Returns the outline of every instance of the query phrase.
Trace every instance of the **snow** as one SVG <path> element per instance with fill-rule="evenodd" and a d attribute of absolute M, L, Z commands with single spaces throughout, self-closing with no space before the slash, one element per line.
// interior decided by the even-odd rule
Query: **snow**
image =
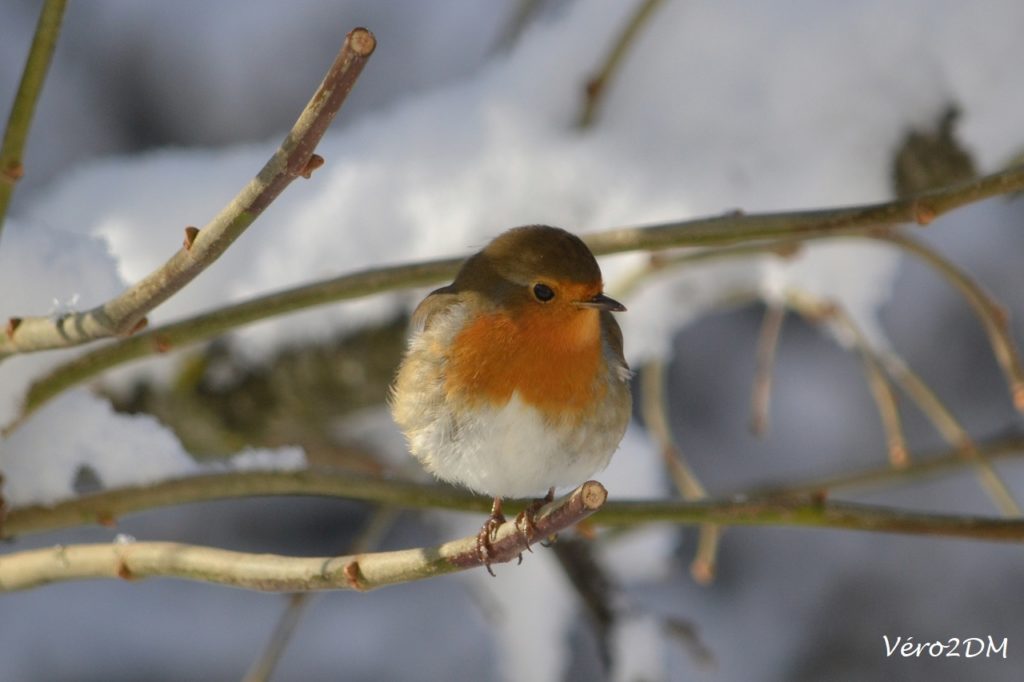
<path fill-rule="evenodd" d="M 900 3 L 736 2 L 663 3 L 625 60 L 590 131 L 573 129 L 585 83 L 625 20 L 632 5 L 609 0 L 560 4 L 544 13 L 508 52 L 488 52 L 506 18 L 472 3 L 450 1 L 385 9 L 372 2 L 338 3 L 342 27 L 364 22 L 377 32 L 380 47 L 318 152 L 328 161 L 309 181 L 297 180 L 216 264 L 149 317 L 154 325 L 264 293 L 375 265 L 471 253 L 508 226 L 544 222 L 584 233 L 606 228 L 683 219 L 741 208 L 747 212 L 820 207 L 881 200 L 889 196 L 887 166 L 895 145 L 908 128 L 930 126 L 951 101 L 964 109 L 958 134 L 983 170 L 994 170 L 1023 145 L 1024 91 L 1020 84 L 1022 4 L 913 0 Z M 263 164 L 314 86 L 315 68 L 306 80 L 289 76 L 310 26 L 339 25 L 339 18 L 311 0 L 282 14 L 275 2 L 248 2 L 239 29 L 237 11 L 93 2 L 69 13 L 67 39 L 96 58 L 105 74 L 61 54 L 47 95 L 69 110 L 68 93 L 96 93 L 107 80 L 144 83 L 161 116 L 151 133 L 170 143 L 189 136 L 208 147 L 178 148 L 44 165 L 56 152 L 39 140 L 32 149 L 54 180 L 21 196 L 0 240 L 0 317 L 48 312 L 56 306 L 92 307 L 155 268 L 180 246 L 185 225 L 203 225 Z M 903 265 L 896 250 L 859 239 L 808 245 L 792 260 L 766 255 L 658 272 L 633 291 L 620 318 L 630 363 L 671 358 L 674 336 L 721 305 L 723 294 L 747 291 L 773 302 L 793 289 L 839 303 L 878 347 L 891 345 L 881 314 Z M 5 497 L 15 506 L 72 496 L 75 474 L 86 465 L 108 486 L 139 484 L 200 471 L 170 431 L 148 416 L 119 415 L 83 388 L 54 400 L 0 444 Z M 565 666 L 564 637 L 576 605 L 552 556 L 540 550 L 517 569 L 501 567 L 498 582 L 477 571 L 464 580 L 493 594 L 504 616 L 495 625 L 502 668 L 510 679 L 555 679 Z M 257 361 L 287 343 L 329 338 L 409 309 L 416 297 L 404 292 L 324 307 L 251 326 L 231 335 L 235 348 Z M 673 549 L 667 531 L 646 528 L 601 551 L 619 582 L 632 587 L 660 581 Z M 122 149 L 127 134 L 112 129 L 108 102 L 93 94 L 82 98 L 81 128 L 58 124 L 52 109 L 42 109 L 37 126 L 81 160 L 93 149 Z M 617 498 L 667 494 L 653 445 L 635 424 L 602 480 Z M 616 633 L 618 679 L 663 675 L 655 625 L 638 618 Z M 30 382 L 78 350 L 11 358 L 0 365 L 0 422 L 10 422 Z M 305 461 L 297 448 L 237 454 L 233 467 L 296 468 Z M 601 260 L 610 291 L 644 259 L 636 254 Z M 141 373 L 167 377 L 174 357 L 133 364 L 108 380 L 122 383 Z M 7 94 L 13 51 L 0 39 L 0 95 Z M 31 24 L 17 9 L 5 8 L 14 18 L 2 32 L 24 36 Z M 285 54 L 254 48 L 252 35 L 272 35 Z M 317 45 L 337 43 L 338 32 L 319 28 Z M 476 519 L 447 528 L 471 533 Z M 96 34 L 73 33 L 76 20 Z M 324 69 L 333 51 L 317 50 Z"/>

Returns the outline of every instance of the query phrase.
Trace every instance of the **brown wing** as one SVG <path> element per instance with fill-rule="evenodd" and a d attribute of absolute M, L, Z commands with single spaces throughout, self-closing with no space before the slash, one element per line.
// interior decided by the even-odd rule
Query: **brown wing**
<path fill-rule="evenodd" d="M 458 297 L 451 284 L 431 292 L 417 307 L 414 311 L 411 318 L 411 330 L 415 332 L 425 330 L 437 314 L 445 311 L 458 301 Z"/>
<path fill-rule="evenodd" d="M 614 354 L 622 363 L 622 365 L 628 369 L 628 365 L 625 360 L 624 355 L 624 348 L 623 335 L 620 327 L 611 312 L 605 311 L 601 312 L 602 323 L 609 346 Z"/>

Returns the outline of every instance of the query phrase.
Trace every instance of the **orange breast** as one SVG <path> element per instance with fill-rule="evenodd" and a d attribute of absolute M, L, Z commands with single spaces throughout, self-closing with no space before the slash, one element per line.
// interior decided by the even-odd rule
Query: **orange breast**
<path fill-rule="evenodd" d="M 511 317 L 505 313 L 482 315 L 463 329 L 454 339 L 446 374 L 446 391 L 448 395 L 470 405 L 504 405 L 517 390 L 521 399 L 555 418 L 575 420 L 582 418 L 597 401 L 604 397 L 605 387 L 595 379 L 604 369 L 601 346 L 600 319 L 597 311 L 584 309 L 560 310 L 537 308 Z"/>

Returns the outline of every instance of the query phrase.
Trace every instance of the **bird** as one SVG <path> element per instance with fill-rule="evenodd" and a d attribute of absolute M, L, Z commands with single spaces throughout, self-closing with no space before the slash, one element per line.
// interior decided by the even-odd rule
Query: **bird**
<path fill-rule="evenodd" d="M 612 313 L 627 309 L 605 294 L 600 268 L 592 252 L 580 238 L 564 229 L 543 225 L 529 225 L 506 230 L 463 263 L 452 283 L 429 293 L 413 312 L 407 349 L 388 397 L 393 418 L 405 435 L 411 454 L 435 477 L 493 498 L 491 513 L 477 536 L 478 558 L 491 574 L 492 539 L 505 519 L 501 507 L 503 498 L 535 498 L 516 520 L 516 527 L 526 534 L 527 550 L 532 537 L 534 515 L 559 487 L 579 484 L 606 467 L 625 433 L 631 415 L 630 370 L 623 354 L 623 334 Z"/>

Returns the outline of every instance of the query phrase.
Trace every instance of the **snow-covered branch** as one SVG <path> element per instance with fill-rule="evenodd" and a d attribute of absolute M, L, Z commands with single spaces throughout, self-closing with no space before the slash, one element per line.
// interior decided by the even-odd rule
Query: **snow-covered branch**
<path fill-rule="evenodd" d="M 688 246 L 726 247 L 739 243 L 755 244 L 785 242 L 873 233 L 884 227 L 904 223 L 926 224 L 956 208 L 999 195 L 1024 190 L 1024 165 L 980 178 L 890 202 L 807 211 L 754 214 L 735 213 L 648 226 L 620 228 L 583 236 L 597 255 L 643 250 L 652 251 Z M 462 259 L 458 257 L 410 264 L 372 268 L 265 295 L 142 332 L 84 354 L 50 371 L 30 385 L 17 421 L 4 427 L 9 431 L 59 393 L 119 364 L 212 338 L 245 324 L 322 304 L 363 297 L 396 289 L 435 284 L 452 276 Z"/>
<path fill-rule="evenodd" d="M 107 337 L 129 335 L 145 327 L 145 314 L 176 293 L 216 260 L 282 192 L 297 177 L 308 177 L 324 160 L 313 153 L 323 134 L 347 97 L 376 45 L 374 35 L 364 28 L 356 28 L 349 33 L 344 44 L 320 85 L 279 147 L 257 175 L 202 229 L 186 227 L 183 247 L 160 267 L 114 298 L 90 310 L 57 316 L 12 317 L 7 322 L 5 333 L 0 334 L 0 359 L 11 354 L 72 346 Z"/>

